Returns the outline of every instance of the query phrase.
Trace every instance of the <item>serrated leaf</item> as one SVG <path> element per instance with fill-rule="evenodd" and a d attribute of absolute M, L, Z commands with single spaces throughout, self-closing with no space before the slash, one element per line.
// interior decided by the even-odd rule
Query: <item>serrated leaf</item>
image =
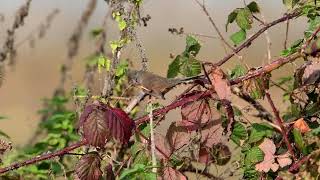
<path fill-rule="evenodd" d="M 276 162 L 275 164 L 275 157 L 274 155 L 276 151 L 276 147 L 273 141 L 270 139 L 265 138 L 263 142 L 259 145 L 259 148 L 263 151 L 264 155 L 264 160 L 261 162 L 255 165 L 256 170 L 257 170 L 261 172 L 269 172 L 270 169 L 272 169 L 274 173 L 275 172 L 278 170 L 279 166 Z"/>
<path fill-rule="evenodd" d="M 252 26 L 251 25 L 253 21 L 251 12 L 250 12 L 249 8 L 241 8 L 243 9 L 239 9 L 238 12 L 236 19 L 236 21 L 238 25 L 241 29 L 246 30 L 251 29 Z"/>
<path fill-rule="evenodd" d="M 91 153 L 83 156 L 81 158 L 77 164 L 75 168 L 75 173 L 76 171 L 77 177 L 81 180 L 97 180 L 101 178 L 102 174 L 102 172 L 100 168 L 101 164 L 101 160 L 100 156 L 96 153 Z"/>
<path fill-rule="evenodd" d="M 260 11 L 260 9 L 258 5 L 255 1 L 253 1 L 247 5 L 248 9 L 252 12 L 250 13 L 259 13 Z"/>
<path fill-rule="evenodd" d="M 274 131 L 272 127 L 269 125 L 263 123 L 261 124 L 254 123 L 253 125 L 252 123 L 252 129 L 249 138 L 248 143 L 253 143 L 257 142 L 261 140 L 265 137 L 271 137 Z"/>
<path fill-rule="evenodd" d="M 85 109 L 83 114 L 81 115 L 80 120 L 80 124 L 83 128 L 83 135 L 85 139 L 87 139 L 89 144 L 96 147 L 100 147 L 103 148 L 106 143 L 107 140 L 111 138 L 111 132 L 109 131 L 108 124 L 104 117 L 105 111 L 103 108 L 95 105 L 90 105 L 85 108 Z"/>
<path fill-rule="evenodd" d="M 178 55 L 170 64 L 167 72 L 167 78 L 176 78 L 174 77 L 178 76 L 180 69 L 180 57 L 182 56 Z"/>
<path fill-rule="evenodd" d="M 237 65 L 231 70 L 230 74 L 230 78 L 232 79 L 245 75 L 247 73 L 247 69 L 243 66 L 238 64 L 239 65 Z"/>
<path fill-rule="evenodd" d="M 84 138 L 88 140 L 89 144 L 98 147 L 104 147 L 107 141 L 112 137 L 122 143 L 127 144 L 132 134 L 132 131 L 134 127 L 134 123 L 123 110 L 116 108 L 112 108 L 104 104 L 99 102 L 95 102 L 95 104 L 88 105 L 84 111 L 81 115 L 79 123 L 79 127 L 83 127 L 83 134 Z"/>
<path fill-rule="evenodd" d="M 228 26 L 229 24 L 234 22 L 237 16 L 237 10 L 235 10 L 229 14 L 228 17 L 226 25 L 226 31 L 228 31 Z"/>
<path fill-rule="evenodd" d="M 201 45 L 197 39 L 193 36 L 188 35 L 186 38 L 186 46 L 184 54 L 189 54 L 187 55 L 191 54 L 194 58 L 199 52 L 201 47 Z"/>
<path fill-rule="evenodd" d="M 233 131 L 231 137 L 231 138 L 237 145 L 241 145 L 240 142 L 240 140 L 244 140 L 247 139 L 248 135 L 246 129 L 242 123 L 237 122 L 234 124 Z"/>
<path fill-rule="evenodd" d="M 251 149 L 246 152 L 245 161 L 245 165 L 250 166 L 262 161 L 263 161 L 264 157 L 264 153 L 263 152 L 259 147 L 255 146 L 256 147 L 252 147 Z"/>
<path fill-rule="evenodd" d="M 217 120 L 221 118 L 221 116 L 217 110 L 211 106 L 208 99 L 202 99 L 200 100 L 187 103 L 181 106 L 181 111 L 182 121 L 177 122 L 179 126 L 182 126 L 186 128 L 190 131 L 198 130 L 200 128 L 205 126 L 211 120 Z"/>
<path fill-rule="evenodd" d="M 186 58 L 186 57 L 182 59 L 182 62 L 180 68 L 180 73 L 185 76 L 188 77 L 192 77 L 200 74 L 201 72 L 201 64 L 198 60 L 191 58 Z"/>
<path fill-rule="evenodd" d="M 156 174 L 150 171 L 151 168 L 143 164 L 137 164 L 132 167 L 133 168 L 124 169 L 121 174 L 119 179 L 122 180 L 156 180 Z"/>
<path fill-rule="evenodd" d="M 215 92 L 212 93 L 216 93 L 221 100 L 226 100 L 231 101 L 231 94 L 232 94 L 230 85 L 226 75 L 221 69 L 217 67 L 213 67 L 211 72 L 209 75 L 209 77 Z"/>
<path fill-rule="evenodd" d="M 238 45 L 246 39 L 246 31 L 243 29 L 241 29 L 241 30 L 231 35 L 230 38 L 236 46 L 237 45 Z"/>

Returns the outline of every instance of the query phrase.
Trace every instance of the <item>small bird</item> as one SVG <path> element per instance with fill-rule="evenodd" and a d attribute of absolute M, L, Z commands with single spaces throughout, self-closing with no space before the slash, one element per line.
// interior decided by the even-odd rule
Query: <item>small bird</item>
<path fill-rule="evenodd" d="M 165 99 L 164 94 L 174 87 L 179 84 L 186 83 L 191 80 L 196 80 L 200 78 L 200 76 L 191 77 L 185 78 L 180 78 L 170 79 L 154 74 L 150 72 L 139 70 L 128 70 L 128 81 L 132 83 L 135 85 L 139 86 L 149 94 L 153 96 L 158 98 Z"/>

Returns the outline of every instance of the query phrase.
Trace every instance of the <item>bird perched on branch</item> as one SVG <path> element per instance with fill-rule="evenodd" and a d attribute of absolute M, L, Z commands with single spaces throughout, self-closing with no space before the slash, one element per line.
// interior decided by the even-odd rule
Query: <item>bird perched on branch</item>
<path fill-rule="evenodd" d="M 147 93 L 157 98 L 165 99 L 164 94 L 174 87 L 179 84 L 191 82 L 193 82 L 196 80 L 200 79 L 201 76 L 190 77 L 186 78 L 180 78 L 170 79 L 154 74 L 150 72 L 139 70 L 128 70 L 128 74 L 127 72 L 129 82 L 136 86 L 138 86 L 143 89 Z"/>

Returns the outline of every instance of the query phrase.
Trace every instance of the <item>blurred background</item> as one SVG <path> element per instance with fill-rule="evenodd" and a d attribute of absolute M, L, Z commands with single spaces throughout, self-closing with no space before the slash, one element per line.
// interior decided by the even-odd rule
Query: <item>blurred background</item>
<path fill-rule="evenodd" d="M 61 64 L 66 62 L 68 49 L 67 42 L 75 29 L 80 18 L 89 1 L 69 0 L 32 0 L 31 9 L 23 27 L 17 30 L 15 41 L 18 55 L 14 66 L 6 71 L 4 82 L 0 90 L 0 115 L 9 119 L 0 121 L 0 129 L 10 136 L 14 146 L 24 145 L 32 135 L 39 120 L 37 112 L 41 107 L 42 103 L 41 99 L 45 97 L 51 97 L 59 82 Z M 212 36 L 218 36 L 209 22 L 208 18 L 194 0 L 145 0 L 142 10 L 142 16 L 149 14 L 151 18 L 147 27 L 140 27 L 137 32 L 145 48 L 147 57 L 150 59 L 149 70 L 165 77 L 170 61 L 169 53 L 180 54 L 185 48 L 185 35 L 173 35 L 168 32 L 168 28 L 178 28 L 183 27 L 186 33 L 195 33 Z M 90 31 L 95 28 L 100 28 L 106 16 L 108 16 L 108 22 L 105 28 L 107 32 L 107 42 L 118 39 L 117 26 L 111 21 L 107 3 L 103 0 L 98 0 L 97 6 L 81 39 L 79 52 L 74 59 L 75 63 L 72 72 L 72 80 L 67 84 L 70 88 L 74 85 L 81 84 L 83 78 L 85 59 L 95 51 L 95 41 L 90 35 Z M 231 25 L 227 33 L 225 27 L 228 14 L 236 8 L 243 6 L 243 1 L 235 0 L 222 1 L 218 0 L 207 0 L 206 5 L 210 14 L 222 33 L 227 39 L 236 29 Z M 260 66 L 268 62 L 267 57 L 267 45 L 266 38 L 263 34 L 249 48 L 242 51 L 243 61 L 250 66 Z M 11 26 L 17 10 L 26 1 L 22 0 L 1 0 L 0 11 L 4 18 L 0 23 L 0 45 L 2 46 L 6 36 L 7 28 Z M 198 58 L 202 60 L 214 62 L 220 60 L 226 54 L 218 38 L 211 38 L 199 37 L 203 45 Z M 286 12 L 281 0 L 271 0 L 267 1 L 257 0 L 265 20 L 269 22 L 281 16 Z M 272 58 L 277 57 L 284 47 L 285 31 L 285 22 L 272 28 L 268 31 L 272 44 L 271 48 Z M 35 35 L 34 47 L 30 47 L 30 35 L 36 32 L 40 24 L 46 21 L 46 17 L 56 9 L 60 10 L 52 21 L 44 37 L 40 39 Z M 302 35 L 306 21 L 302 19 L 290 23 L 289 36 L 289 45 Z M 136 49 L 133 45 L 126 48 L 122 55 L 123 59 L 128 58 L 132 61 L 134 68 L 139 68 L 140 60 Z M 291 73 L 296 65 L 290 63 L 285 69 L 275 71 L 272 78 L 276 79 L 280 76 Z M 285 108 L 280 97 L 282 95 L 279 90 L 271 89 L 279 108 Z M 222 67 L 227 70 L 240 62 L 236 57 Z M 255 22 L 253 29 L 249 31 L 249 36 L 262 26 Z M 101 85 L 97 88 L 102 89 L 102 75 L 98 80 Z"/>

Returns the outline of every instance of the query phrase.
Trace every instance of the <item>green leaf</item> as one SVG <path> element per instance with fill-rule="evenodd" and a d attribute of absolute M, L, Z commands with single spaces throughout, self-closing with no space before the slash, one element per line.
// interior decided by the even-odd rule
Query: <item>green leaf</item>
<path fill-rule="evenodd" d="M 8 119 L 8 118 L 4 116 L 0 116 L 0 120 Z"/>
<path fill-rule="evenodd" d="M 191 55 L 195 57 L 199 52 L 201 47 L 201 45 L 197 39 L 193 36 L 188 35 L 186 38 L 186 48 L 184 54 L 187 55 L 191 54 Z"/>
<path fill-rule="evenodd" d="M 314 129 L 313 128 L 311 132 L 312 134 L 313 135 L 318 136 L 320 133 L 320 126 Z"/>
<path fill-rule="evenodd" d="M 228 26 L 229 24 L 234 22 L 237 16 L 237 12 L 238 14 L 237 10 L 235 10 L 228 15 L 228 19 L 226 25 L 226 31 L 228 31 Z"/>
<path fill-rule="evenodd" d="M 297 129 L 295 127 L 292 131 L 295 143 L 297 148 L 304 154 L 308 153 L 305 151 L 307 151 L 306 146 L 305 144 L 301 133 L 298 129 Z"/>
<path fill-rule="evenodd" d="M 232 79 L 237 78 L 246 74 L 247 73 L 247 69 L 243 66 L 238 64 L 239 65 L 237 65 L 231 70 L 230 74 L 230 78 Z"/>
<path fill-rule="evenodd" d="M 251 12 L 252 13 L 259 13 L 260 11 L 260 9 L 258 5 L 258 4 L 254 1 L 249 4 L 247 6 Z"/>
<path fill-rule="evenodd" d="M 230 38 L 236 46 L 237 45 L 238 45 L 246 39 L 246 31 L 243 29 L 241 29 L 241 30 L 231 35 Z"/>
<path fill-rule="evenodd" d="M 236 19 L 236 21 L 238 25 L 241 29 L 246 30 L 251 29 L 252 26 L 251 25 L 253 21 L 252 18 L 253 18 L 251 13 L 249 9 L 250 8 L 241 8 L 243 9 L 239 9 Z"/>
<path fill-rule="evenodd" d="M 187 59 L 189 58 L 182 58 L 184 59 L 180 68 L 180 73 L 185 76 L 188 77 L 190 77 L 198 75 L 201 73 L 201 64 L 198 60 L 191 58 Z"/>
<path fill-rule="evenodd" d="M 308 23 L 309 24 L 307 29 L 304 33 L 307 38 L 311 36 L 316 29 L 318 26 L 319 28 L 320 22 L 320 17 L 318 16 L 313 19 L 310 19 Z"/>
<path fill-rule="evenodd" d="M 170 64 L 167 72 L 167 78 L 173 78 L 177 76 L 178 76 L 180 68 L 180 57 L 182 56 L 178 55 Z"/>
<path fill-rule="evenodd" d="M 104 31 L 103 28 L 94 28 L 96 29 L 92 29 L 90 33 L 92 37 L 96 37 L 102 33 Z"/>
<path fill-rule="evenodd" d="M 116 69 L 115 74 L 117 77 L 121 77 L 125 75 L 129 65 L 127 61 L 124 61 L 122 62 L 118 65 Z"/>
<path fill-rule="evenodd" d="M 247 139 L 248 135 L 246 129 L 242 123 L 236 122 L 234 125 L 233 131 L 231 137 L 231 138 L 236 144 L 240 146 L 241 144 L 240 145 L 240 140 L 244 140 Z"/>
<path fill-rule="evenodd" d="M 256 123 L 252 124 L 252 129 L 249 138 L 248 143 L 253 143 L 257 142 L 261 140 L 265 137 L 272 137 L 274 131 L 272 126 L 269 125 L 264 123 L 258 124 L 259 123 Z"/>
<path fill-rule="evenodd" d="M 263 152 L 259 147 L 256 146 L 252 148 L 246 152 L 245 160 L 245 164 L 246 166 L 250 166 L 262 161 L 263 161 L 264 157 L 264 153 Z"/>
<path fill-rule="evenodd" d="M 283 4 L 289 9 L 293 9 L 294 7 L 300 0 L 283 0 Z"/>
<path fill-rule="evenodd" d="M 151 168 L 146 166 L 143 164 L 135 164 L 133 168 L 129 169 L 124 169 L 121 174 L 119 179 L 122 180 L 141 180 L 156 180 L 156 174 L 150 171 Z"/>
<path fill-rule="evenodd" d="M 127 22 L 123 19 L 120 13 L 121 12 L 114 12 L 112 15 L 115 20 L 118 24 L 118 27 L 120 31 L 124 30 L 127 26 Z"/>

